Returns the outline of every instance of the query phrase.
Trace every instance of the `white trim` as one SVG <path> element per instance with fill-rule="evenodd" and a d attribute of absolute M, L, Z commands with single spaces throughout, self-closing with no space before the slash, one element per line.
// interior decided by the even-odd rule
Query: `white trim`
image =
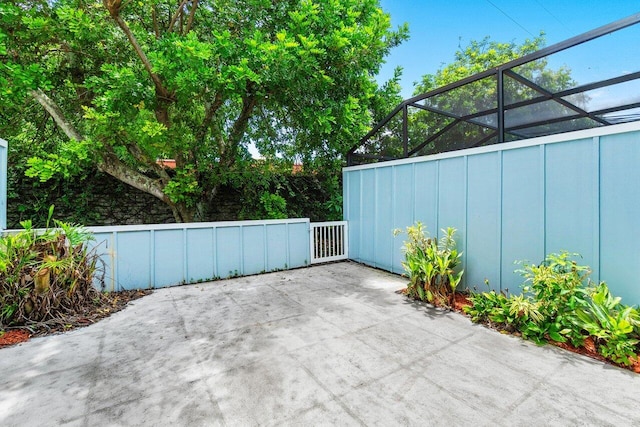
<path fill-rule="evenodd" d="M 8 144 L 6 140 L 0 138 L 0 146 L 7 148 L 8 146 Z"/>
<path fill-rule="evenodd" d="M 406 164 L 423 162 L 493 152 L 569 141 L 630 132 L 640 130 L 640 121 L 634 121 L 634 122 L 605 126 L 577 131 L 569 132 L 521 140 L 517 141 L 455 151 L 425 156 L 413 157 L 395 160 L 355 166 L 344 167 L 343 171 L 347 172 L 352 171 L 384 167 L 388 167 Z"/>
<path fill-rule="evenodd" d="M 126 232 L 168 230 L 198 229 L 211 228 L 237 227 L 248 226 L 260 226 L 282 224 L 310 223 L 309 218 L 295 218 L 293 219 L 259 220 L 237 221 L 204 222 L 188 223 L 147 224 L 129 225 L 107 226 L 93 226 L 83 227 L 94 234 L 101 233 Z M 4 232 L 15 233 L 23 230 L 19 229 L 14 229 L 10 230 L 4 230 Z M 40 231 L 44 229 L 37 229 Z"/>
<path fill-rule="evenodd" d="M 307 218 L 294 218 L 296 219 L 259 220 L 237 221 L 204 222 L 188 223 L 149 224 L 131 225 L 107 226 L 101 226 L 85 227 L 90 231 L 94 233 L 133 231 L 168 230 L 179 229 L 191 229 L 214 228 L 253 226 L 259 226 L 280 224 L 303 223 L 307 223 L 311 220 Z"/>
<path fill-rule="evenodd" d="M 347 224 L 347 221 L 329 221 L 327 222 L 312 222 L 311 225 L 315 226 L 313 227 L 324 226 L 339 226 L 343 225 L 343 226 Z"/>

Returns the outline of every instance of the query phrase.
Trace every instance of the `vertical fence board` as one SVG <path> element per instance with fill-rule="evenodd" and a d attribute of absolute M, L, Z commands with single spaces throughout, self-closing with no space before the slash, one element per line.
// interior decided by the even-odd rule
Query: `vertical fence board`
<path fill-rule="evenodd" d="M 309 241 L 309 222 L 304 223 L 288 223 L 288 230 L 289 254 L 289 264 L 286 268 L 291 268 L 309 265 L 310 264 Z"/>
<path fill-rule="evenodd" d="M 465 275 L 469 284 L 485 289 L 481 286 L 486 278 L 492 287 L 499 290 L 501 261 L 500 254 L 500 218 L 501 202 L 500 198 L 501 174 L 500 153 L 494 152 L 468 158 L 468 192 L 467 215 L 467 246 L 464 254 L 466 261 Z"/>
<path fill-rule="evenodd" d="M 152 247 L 151 234 L 149 230 L 143 230 L 139 231 L 130 231 L 118 233 L 117 240 L 115 243 L 115 256 L 118 260 L 115 279 L 117 285 L 116 290 L 125 290 L 139 288 L 147 288 L 152 286 L 151 279 L 151 259 L 150 252 Z M 180 272 L 183 272 L 180 266 Z"/>
<path fill-rule="evenodd" d="M 598 188 L 594 188 L 591 176 L 594 172 L 593 163 L 593 143 L 591 138 L 559 144 L 552 144 L 546 147 L 546 174 L 545 229 L 546 253 L 553 253 L 565 251 L 578 253 L 583 257 L 582 262 L 594 266 L 598 261 L 593 251 L 592 241 L 593 223 L 598 219 L 594 217 L 594 206 L 598 200 Z"/>
<path fill-rule="evenodd" d="M 184 275 L 184 234 L 184 229 L 175 229 L 173 230 L 154 230 L 153 232 L 154 273 L 155 281 L 150 282 L 155 287 L 164 287 L 185 282 Z"/>
<path fill-rule="evenodd" d="M 97 266 L 98 270 L 93 284 L 100 290 L 103 284 L 98 282 L 104 280 L 104 290 L 109 291 L 117 291 L 113 261 L 115 251 L 114 251 L 112 239 L 113 233 L 109 232 L 94 233 L 94 240 L 88 243 L 90 250 L 94 250 L 99 259 Z"/>
<path fill-rule="evenodd" d="M 268 272 L 277 269 L 283 269 L 286 264 L 287 266 L 287 239 L 286 241 L 287 228 L 285 224 L 274 224 L 266 226 L 266 242 L 268 258 L 267 267 Z"/>
<path fill-rule="evenodd" d="M 188 266 L 187 282 L 191 283 L 201 280 L 210 280 L 214 278 L 215 274 L 215 268 L 214 249 L 211 243 L 214 238 L 214 228 L 202 228 L 200 229 L 187 229 L 187 248 L 188 256 L 187 260 Z"/>
<path fill-rule="evenodd" d="M 407 184 L 413 181 L 414 166 L 411 164 L 407 165 L 402 165 L 394 168 L 394 182 L 393 195 L 391 202 L 393 209 L 393 229 L 404 229 L 405 226 L 414 222 L 414 189 L 412 185 Z M 392 270 L 396 273 L 400 273 L 404 270 L 400 267 L 404 257 L 402 251 L 404 233 L 395 237 L 393 241 L 392 256 Z"/>
<path fill-rule="evenodd" d="M 350 242 L 349 257 L 357 261 L 360 261 L 360 248 L 359 244 L 361 223 L 360 219 L 361 215 L 361 198 L 363 194 L 361 187 L 361 174 L 358 170 L 353 172 L 343 172 L 343 187 L 344 191 L 343 202 L 344 209 L 343 214 L 345 218 L 349 218 L 350 223 L 354 226 L 353 231 L 350 227 L 348 238 Z"/>
<path fill-rule="evenodd" d="M 223 278 L 240 275 L 242 274 L 241 256 L 242 256 L 240 244 L 241 232 L 240 227 L 217 227 L 216 252 L 218 261 L 219 277 Z"/>
<path fill-rule="evenodd" d="M 393 200 L 392 187 L 392 175 L 393 171 L 391 167 L 376 169 L 377 174 L 376 179 L 376 189 L 375 200 L 376 204 L 374 208 L 376 213 L 375 219 L 375 223 L 373 231 L 374 235 L 375 259 L 374 261 L 376 266 L 387 270 L 391 270 L 393 257 L 393 236 L 392 232 L 393 228 L 392 213 L 393 206 L 390 200 Z"/>
<path fill-rule="evenodd" d="M 438 162 L 423 162 L 415 164 L 413 182 L 408 182 L 403 184 L 413 188 L 414 192 L 414 220 L 423 222 L 428 228 L 428 230 L 433 236 L 437 236 L 438 228 Z M 404 206 L 408 207 L 405 200 Z M 395 185 L 402 185 L 399 182 Z"/>
<path fill-rule="evenodd" d="M 513 271 L 519 268 L 514 261 L 541 262 L 544 256 L 543 223 L 542 208 L 544 204 L 543 195 L 544 179 L 542 165 L 538 147 L 529 147 L 524 149 L 507 151 L 503 152 L 502 235 L 502 256 L 501 289 L 516 290 L 522 281 L 520 276 Z"/>
<path fill-rule="evenodd" d="M 626 303 L 640 304 L 640 131 L 630 135 L 625 134 L 602 136 L 600 141 L 601 157 L 600 169 L 601 179 L 600 210 L 601 221 L 600 234 L 600 280 L 606 281 L 615 293 L 619 294 Z"/>
<path fill-rule="evenodd" d="M 375 169 L 371 169 L 362 171 L 361 178 L 361 190 L 362 194 L 361 203 L 361 215 L 360 237 L 359 259 L 375 265 L 376 259 L 375 260 L 374 239 L 376 215 L 375 208 L 375 199 L 377 190 L 375 184 Z"/>
<path fill-rule="evenodd" d="M 265 249 L 266 243 L 264 240 L 264 230 L 262 225 L 255 226 L 248 226 L 242 227 L 243 251 L 242 257 L 243 259 L 243 275 L 255 274 L 266 271 L 264 260 L 266 248 Z"/>

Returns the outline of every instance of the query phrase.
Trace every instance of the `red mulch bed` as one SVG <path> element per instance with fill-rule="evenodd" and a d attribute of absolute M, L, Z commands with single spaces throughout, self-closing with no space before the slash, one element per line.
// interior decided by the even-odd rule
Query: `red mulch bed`
<path fill-rule="evenodd" d="M 26 330 L 19 329 L 17 330 L 10 330 L 5 332 L 0 335 L 0 348 L 17 344 L 23 342 L 27 341 L 30 337 L 30 333 Z"/>

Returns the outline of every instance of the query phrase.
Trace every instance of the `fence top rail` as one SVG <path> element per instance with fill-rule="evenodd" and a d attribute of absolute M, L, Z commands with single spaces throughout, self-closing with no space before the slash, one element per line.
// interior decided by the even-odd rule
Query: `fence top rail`
<path fill-rule="evenodd" d="M 349 222 L 345 221 L 329 221 L 325 222 L 312 222 L 310 223 L 312 227 L 317 228 L 327 226 L 336 226 L 345 225 Z"/>
<path fill-rule="evenodd" d="M 311 221 L 307 218 L 294 218 L 290 219 L 266 220 L 230 221 L 188 223 L 151 224 L 126 225 L 110 226 L 92 226 L 84 227 L 89 231 L 96 233 L 128 232 L 145 231 L 193 229 L 218 228 L 235 227 L 260 226 L 283 224 L 289 224 L 308 223 Z M 14 229 L 10 230 L 4 230 L 4 232 L 13 233 L 21 231 L 20 229 Z"/>

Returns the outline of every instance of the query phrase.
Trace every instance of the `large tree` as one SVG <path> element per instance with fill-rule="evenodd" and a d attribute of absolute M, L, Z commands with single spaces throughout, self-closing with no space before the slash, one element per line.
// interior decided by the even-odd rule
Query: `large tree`
<path fill-rule="evenodd" d="M 370 124 L 378 89 L 373 78 L 390 49 L 407 37 L 406 26 L 391 31 L 389 16 L 381 10 L 377 0 L 150 0 L 145 2 L 113 0 L 9 1 L 0 4 L 0 130 L 4 137 L 14 137 L 33 152 L 27 172 L 44 180 L 58 172 L 69 177 L 86 165 L 96 165 L 98 169 L 169 204 L 177 221 L 198 220 L 208 204 L 214 203 L 219 186 L 238 174 L 238 168 L 250 158 L 247 147 L 252 143 L 266 157 L 300 158 L 308 163 L 318 159 L 334 159 L 362 135 Z M 156 160 L 166 158 L 176 159 L 176 170 L 168 170 Z"/>

